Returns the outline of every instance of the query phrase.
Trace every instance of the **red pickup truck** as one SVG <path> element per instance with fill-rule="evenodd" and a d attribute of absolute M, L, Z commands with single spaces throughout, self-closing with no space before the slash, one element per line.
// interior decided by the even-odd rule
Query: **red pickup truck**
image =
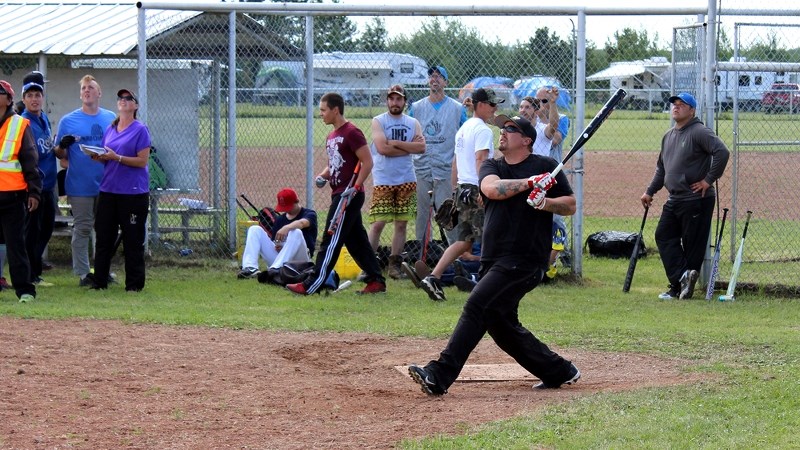
<path fill-rule="evenodd" d="M 796 83 L 776 83 L 771 85 L 771 89 L 764 94 L 761 103 L 762 111 L 769 113 L 785 112 L 796 113 L 800 112 L 800 84 Z"/>

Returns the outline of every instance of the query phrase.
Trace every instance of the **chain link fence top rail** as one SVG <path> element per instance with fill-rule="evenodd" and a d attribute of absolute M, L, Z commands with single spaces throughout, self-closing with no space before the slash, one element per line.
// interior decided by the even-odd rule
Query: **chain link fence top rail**
<path fill-rule="evenodd" d="M 611 229 L 635 232 L 642 213 L 639 198 L 653 173 L 662 135 L 671 126 L 666 101 L 671 92 L 687 90 L 701 97 L 715 96 L 714 128 L 732 151 L 731 163 L 719 185 L 719 205 L 735 210 L 733 226 L 726 226 L 721 274 L 728 273 L 746 209 L 754 212 L 741 280 L 746 283 L 800 285 L 797 208 L 790 208 L 797 193 L 798 122 L 791 89 L 788 106 L 764 108 L 763 96 L 797 82 L 797 72 L 765 70 L 748 75 L 760 87 L 744 86 L 744 71 L 718 71 L 715 93 L 703 92 L 705 26 L 695 26 L 697 16 L 669 17 L 676 22 L 674 36 L 660 36 L 666 43 L 654 49 L 645 48 L 633 61 L 614 60 L 603 44 L 582 41 L 583 17 L 552 10 L 550 15 L 531 14 L 516 43 L 486 42 L 480 30 L 462 24 L 457 13 L 450 18 L 418 12 L 408 19 L 422 23 L 415 32 L 388 37 L 378 14 L 370 17 L 366 26 L 358 27 L 345 15 L 317 15 L 311 20 L 303 13 L 236 12 L 234 17 L 223 11 L 189 11 L 144 8 L 147 120 L 169 183 L 154 193 L 151 217 L 151 249 L 155 255 L 176 254 L 179 249 L 192 248 L 194 258 L 230 258 L 242 238 L 238 223 L 248 217 L 233 201 L 244 193 L 257 207 L 274 206 L 276 193 L 285 186 L 296 190 L 305 203 L 324 213 L 329 203 L 329 190 L 310 189 L 312 176 L 325 168 L 324 139 L 330 130 L 316 116 L 318 98 L 326 91 L 340 92 L 346 99 L 346 116 L 369 135 L 371 118 L 386 111 L 385 91 L 395 81 L 405 85 L 411 103 L 428 95 L 427 67 L 440 64 L 448 69 L 447 95 L 461 100 L 477 87 L 492 86 L 505 100 L 497 113 L 516 113 L 520 99 L 542 85 L 558 84 L 569 100 L 562 110 L 571 120 L 565 147 L 575 140 L 577 126 L 589 120 L 616 87 L 630 91 L 629 102 L 613 114 L 584 149 L 579 167 L 569 166 L 568 176 L 581 189 L 582 215 L 567 220 L 571 228 L 577 220 L 580 239 L 596 231 Z M 718 61 L 729 61 L 735 56 L 750 61 L 799 62 L 795 25 L 781 23 L 800 12 L 796 6 L 786 9 L 784 18 L 771 13 L 758 18 L 764 24 L 733 26 L 744 17 L 724 15 L 745 5 L 722 3 L 719 18 Z M 48 84 L 48 104 L 52 122 L 80 104 L 67 102 L 83 73 L 93 73 L 105 87 L 137 86 L 137 49 L 117 57 L 49 55 L 47 62 L 48 79 L 61 81 Z M 1 54 L 0 65 L 12 83 L 42 63 L 34 56 Z M 645 69 L 625 77 L 591 77 L 628 61 Z M 508 15 L 482 15 L 485 27 L 504 27 Z M 651 217 L 644 238 L 652 248 L 655 218 Z M 654 210 L 659 210 L 667 195 L 658 193 Z M 307 90 L 310 60 L 314 90 Z M 313 36 L 314 47 L 309 56 L 305 41 Z M 387 230 L 381 242 L 388 243 L 391 237 Z M 582 241 L 569 244 L 580 249 Z"/>

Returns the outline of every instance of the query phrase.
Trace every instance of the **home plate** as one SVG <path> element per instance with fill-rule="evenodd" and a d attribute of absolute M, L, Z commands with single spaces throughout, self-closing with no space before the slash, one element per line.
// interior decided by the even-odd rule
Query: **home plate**
<path fill-rule="evenodd" d="M 504 381 L 529 380 L 538 380 L 534 376 L 517 364 L 466 364 L 455 382 L 481 382 Z M 394 368 L 409 377 L 408 370 L 409 365 L 394 366 Z"/>

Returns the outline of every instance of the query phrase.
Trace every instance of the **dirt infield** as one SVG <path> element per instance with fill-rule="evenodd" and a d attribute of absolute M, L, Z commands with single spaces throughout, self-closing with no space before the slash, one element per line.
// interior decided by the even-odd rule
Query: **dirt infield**
<path fill-rule="evenodd" d="M 251 448 L 291 449 L 322 448 L 393 448 L 400 440 L 440 434 L 462 434 L 466 427 L 529 413 L 550 404 L 596 393 L 694 382 L 695 375 L 684 373 L 685 362 L 638 355 L 557 349 L 579 366 L 584 375 L 577 385 L 549 392 L 532 391 L 530 381 L 456 383 L 443 398 L 429 398 L 392 366 L 425 362 L 435 356 L 445 341 L 343 333 L 287 333 L 147 325 L 129 325 L 113 321 L 47 321 L 0 318 L 0 448 L 165 448 L 176 449 Z M 490 341 L 483 341 L 470 360 L 471 364 L 514 363 Z"/>

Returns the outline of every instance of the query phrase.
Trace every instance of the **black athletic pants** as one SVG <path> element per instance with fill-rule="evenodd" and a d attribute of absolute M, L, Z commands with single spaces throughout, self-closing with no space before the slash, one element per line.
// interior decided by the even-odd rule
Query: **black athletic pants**
<path fill-rule="evenodd" d="M 667 277 L 672 287 L 679 287 L 682 274 L 687 270 L 700 270 L 704 259 L 709 236 L 715 202 L 715 196 L 709 196 L 701 199 L 686 201 L 675 201 L 668 199 L 663 208 L 660 219 L 655 232 L 655 239 Z"/>
<path fill-rule="evenodd" d="M 27 211 L 27 202 L 28 196 L 26 191 L 2 191 L 0 195 L 0 242 L 5 242 L 7 250 L 7 258 L 11 282 L 18 298 L 25 294 L 36 295 L 35 287 L 31 282 L 29 258 L 27 254 L 25 240 L 25 226 Z"/>
<path fill-rule="evenodd" d="M 107 287 L 111 261 L 116 249 L 115 244 L 121 229 L 125 264 L 125 289 L 129 291 L 141 291 L 145 284 L 145 248 L 146 230 L 149 202 L 149 194 L 142 194 L 130 195 L 99 192 L 95 220 L 96 244 L 95 267 L 95 280 L 98 287 L 103 288 Z"/>
<path fill-rule="evenodd" d="M 30 263 L 31 280 L 34 280 L 42 275 L 42 256 L 48 244 L 53 232 L 54 227 L 56 203 L 54 190 L 42 190 L 39 204 L 37 209 L 27 214 L 26 229 L 26 247 Z"/>
<path fill-rule="evenodd" d="M 572 363 L 552 351 L 518 321 L 518 307 L 522 298 L 539 284 L 544 272 L 540 269 L 521 268 L 510 261 L 499 260 L 490 264 L 484 263 L 480 280 L 469 296 L 453 333 L 446 347 L 441 353 L 438 360 L 432 361 L 425 368 L 432 372 L 437 385 L 445 390 L 455 381 L 471 353 L 487 332 L 501 349 L 514 358 L 521 366 L 546 383 L 559 384 L 568 378 Z"/>
<path fill-rule="evenodd" d="M 361 211 L 365 198 L 364 192 L 359 192 L 351 199 L 346 208 L 340 226 L 331 236 L 327 231 L 336 214 L 340 198 L 339 194 L 332 196 L 332 202 L 329 209 L 325 227 L 322 231 L 322 240 L 317 254 L 314 273 L 303 282 L 309 295 L 318 292 L 333 269 L 337 261 L 343 245 L 347 247 L 348 251 L 356 263 L 367 275 L 365 282 L 377 281 L 386 282 L 381 273 L 379 262 L 370 244 L 363 223 Z"/>

